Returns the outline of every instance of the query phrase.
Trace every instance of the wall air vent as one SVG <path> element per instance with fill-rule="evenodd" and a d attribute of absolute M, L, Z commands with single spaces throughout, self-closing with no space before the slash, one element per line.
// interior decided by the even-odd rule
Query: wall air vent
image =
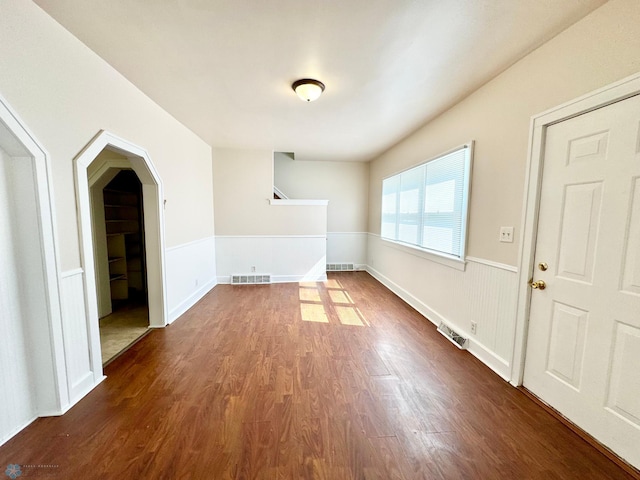
<path fill-rule="evenodd" d="M 442 321 L 436 330 L 442 334 L 442 335 L 450 341 L 457 347 L 460 349 L 465 350 L 468 348 L 468 339 L 463 337 L 448 326 Z"/>
<path fill-rule="evenodd" d="M 349 271 L 353 271 L 355 270 L 354 265 L 353 263 L 331 263 L 326 265 L 326 271 L 328 272 Z"/>
<path fill-rule="evenodd" d="M 240 285 L 263 284 L 271 284 L 271 274 L 235 274 L 231 276 L 231 285 Z"/>

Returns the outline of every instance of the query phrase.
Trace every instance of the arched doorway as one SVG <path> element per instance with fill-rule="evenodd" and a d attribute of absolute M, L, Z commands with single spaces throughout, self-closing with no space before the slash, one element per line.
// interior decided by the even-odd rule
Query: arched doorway
<path fill-rule="evenodd" d="M 144 259 L 146 270 L 146 288 L 148 293 L 149 327 L 164 327 L 167 323 L 166 289 L 164 251 L 164 224 L 162 182 L 145 150 L 107 132 L 101 131 L 76 158 L 76 172 L 78 203 L 80 216 L 82 261 L 85 272 L 85 287 L 92 360 L 96 364 L 102 364 L 98 318 L 100 311 L 104 312 L 104 296 L 100 296 L 97 279 L 104 278 L 105 271 L 96 273 L 96 259 L 94 254 L 96 247 L 95 229 L 92 220 L 90 179 L 108 178 L 113 173 L 125 169 L 131 169 L 136 175 L 142 185 L 142 206 L 145 236 L 145 250 Z M 103 162 L 96 168 L 89 168 L 104 151 L 111 152 L 122 159 L 111 162 Z M 102 298 L 100 308 L 98 302 L 98 298 Z"/>
<path fill-rule="evenodd" d="M 128 158 L 110 150 L 106 147 L 88 168 L 92 218 L 95 268 L 102 362 L 104 366 L 147 333 L 149 325 L 145 237 L 142 185 Z"/>

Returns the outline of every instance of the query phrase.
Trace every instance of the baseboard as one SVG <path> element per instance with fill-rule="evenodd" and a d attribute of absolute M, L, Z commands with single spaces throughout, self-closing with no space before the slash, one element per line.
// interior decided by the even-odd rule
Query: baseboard
<path fill-rule="evenodd" d="M 272 276 L 272 283 L 287 283 L 310 282 L 314 282 L 327 281 L 327 276 L 325 272 L 321 274 L 313 275 L 282 275 Z"/>
<path fill-rule="evenodd" d="M 40 411 L 39 414 L 12 431 L 8 436 L 0 440 L 0 446 L 6 443 L 40 417 L 47 417 L 62 416 L 74 406 L 103 381 L 108 377 L 103 375 L 98 380 L 98 381 L 86 387 L 75 397 L 73 401 L 57 410 Z"/>
<path fill-rule="evenodd" d="M 441 322 L 450 325 L 456 325 L 443 316 L 394 282 L 370 266 L 366 266 L 366 271 L 386 287 L 398 296 L 436 326 Z M 510 367 L 508 362 L 498 356 L 486 347 L 472 338 L 466 332 L 462 331 L 469 339 L 469 344 L 468 351 L 502 378 L 507 381 L 510 379 Z"/>
<path fill-rule="evenodd" d="M 4 445 L 6 443 L 23 430 L 36 420 L 37 420 L 38 416 L 34 416 L 31 420 L 29 420 L 18 427 L 12 430 L 7 436 L 0 438 L 0 446 Z"/>
<path fill-rule="evenodd" d="M 97 380 L 86 387 L 78 394 L 74 398 L 69 404 L 61 408 L 59 411 L 45 412 L 40 413 L 39 417 L 58 416 L 64 415 L 67 412 L 72 408 L 101 383 L 108 378 L 104 375 L 101 375 Z"/>
<path fill-rule="evenodd" d="M 475 357 L 487 366 L 507 382 L 509 382 L 511 377 L 511 370 L 509 362 L 508 362 L 497 355 L 478 341 L 470 337 L 468 351 Z"/>
<path fill-rule="evenodd" d="M 39 414 L 15 429 L 7 436 L 1 439 L 0 440 L 0 447 L 6 443 L 36 420 L 43 417 L 55 417 L 64 415 L 66 413 L 89 393 L 103 381 L 108 377 L 103 375 L 98 380 L 98 381 L 86 387 L 68 404 L 57 410 L 48 410 L 39 412 Z"/>
<path fill-rule="evenodd" d="M 314 275 L 271 275 L 271 283 L 288 283 L 309 282 L 313 282 L 326 281 L 327 277 L 326 272 L 322 274 Z M 228 276 L 217 276 L 217 284 L 231 284 L 231 275 Z"/>
<path fill-rule="evenodd" d="M 194 305 L 212 289 L 216 286 L 217 283 L 215 278 L 207 283 L 197 290 L 184 300 L 178 305 L 169 312 L 169 319 L 168 324 L 170 324 L 178 318 L 188 310 Z"/>
<path fill-rule="evenodd" d="M 440 321 L 443 321 L 442 316 L 404 289 L 384 275 L 373 268 L 367 265 L 366 271 L 386 287 L 398 296 L 421 314 L 428 320 L 435 325 L 439 325 Z"/>

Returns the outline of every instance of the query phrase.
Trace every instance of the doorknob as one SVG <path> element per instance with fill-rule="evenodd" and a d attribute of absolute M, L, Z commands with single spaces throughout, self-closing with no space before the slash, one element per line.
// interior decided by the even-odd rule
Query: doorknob
<path fill-rule="evenodd" d="M 529 283 L 530 286 L 534 289 L 544 290 L 546 287 L 546 283 L 542 280 L 535 281 L 535 283 L 532 279 Z"/>
<path fill-rule="evenodd" d="M 546 271 L 548 268 L 548 266 L 546 262 L 542 262 L 538 264 L 538 266 L 539 270 L 544 271 Z"/>

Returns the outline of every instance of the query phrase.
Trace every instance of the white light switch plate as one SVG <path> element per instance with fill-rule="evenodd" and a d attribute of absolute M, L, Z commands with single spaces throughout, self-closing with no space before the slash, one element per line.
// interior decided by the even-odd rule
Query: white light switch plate
<path fill-rule="evenodd" d="M 500 234 L 499 241 L 505 243 L 513 243 L 514 227 L 501 227 L 500 230 Z"/>

